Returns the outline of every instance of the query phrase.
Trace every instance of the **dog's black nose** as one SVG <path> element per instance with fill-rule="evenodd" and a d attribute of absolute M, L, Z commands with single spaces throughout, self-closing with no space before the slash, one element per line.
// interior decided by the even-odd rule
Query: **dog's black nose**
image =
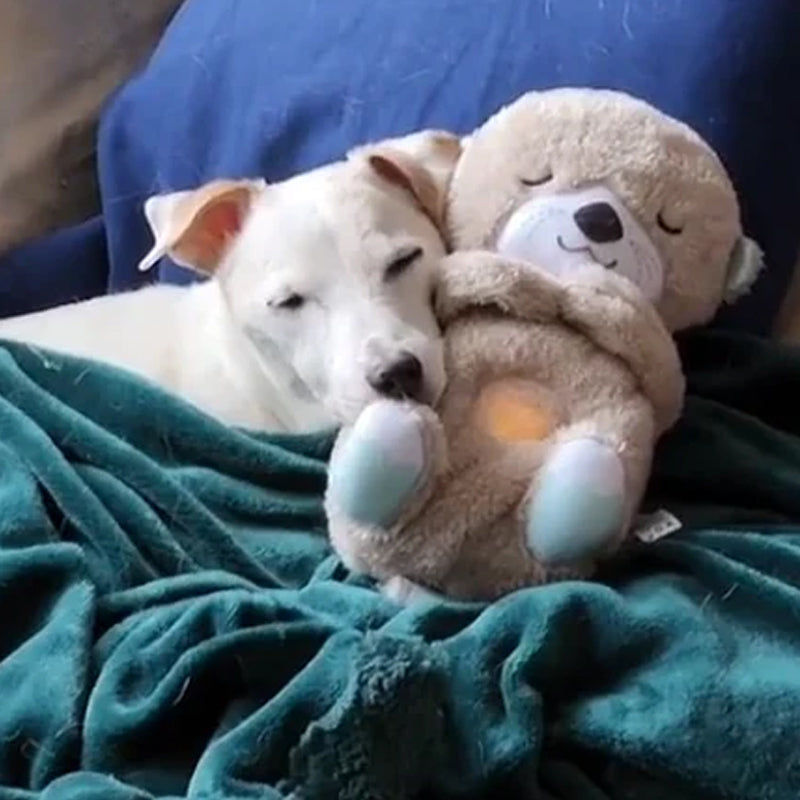
<path fill-rule="evenodd" d="M 403 353 L 398 359 L 387 366 L 380 368 L 368 376 L 368 382 L 375 391 L 386 397 L 394 399 L 418 399 L 422 389 L 423 377 L 422 365 L 419 359 L 410 353 Z"/>
<path fill-rule="evenodd" d="M 578 227 L 590 241 L 600 244 L 618 241 L 623 238 L 623 229 L 621 221 L 613 207 L 608 202 L 595 202 L 579 208 L 574 215 L 574 219 Z"/>

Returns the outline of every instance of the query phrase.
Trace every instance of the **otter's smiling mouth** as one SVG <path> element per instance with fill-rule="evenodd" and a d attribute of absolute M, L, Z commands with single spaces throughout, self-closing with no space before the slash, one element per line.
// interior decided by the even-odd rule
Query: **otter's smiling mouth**
<path fill-rule="evenodd" d="M 559 248 L 568 253 L 584 253 L 589 255 L 593 261 L 607 269 L 612 269 L 616 267 L 618 263 L 617 258 L 607 263 L 598 258 L 592 250 L 590 246 L 579 246 L 571 247 L 566 244 L 560 234 L 555 238 L 559 247 Z"/>

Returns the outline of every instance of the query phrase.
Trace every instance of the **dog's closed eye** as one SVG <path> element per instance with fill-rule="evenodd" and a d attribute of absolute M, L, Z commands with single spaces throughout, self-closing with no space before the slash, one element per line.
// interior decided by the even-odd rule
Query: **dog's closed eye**
<path fill-rule="evenodd" d="M 391 259 L 384 271 L 384 280 L 388 282 L 396 279 L 410 268 L 423 254 L 423 249 L 419 247 L 414 247 L 410 249 L 402 251 Z"/>
<path fill-rule="evenodd" d="M 278 300 L 272 300 L 267 303 L 271 307 L 289 311 L 297 310 L 305 304 L 306 298 L 297 293 L 291 293 Z"/>

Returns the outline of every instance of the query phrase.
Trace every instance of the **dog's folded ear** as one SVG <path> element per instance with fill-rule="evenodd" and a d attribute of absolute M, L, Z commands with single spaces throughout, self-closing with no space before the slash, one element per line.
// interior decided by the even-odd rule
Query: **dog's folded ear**
<path fill-rule="evenodd" d="M 359 147 L 347 153 L 350 160 L 363 159 L 383 179 L 409 192 L 438 227 L 442 229 L 447 192 L 451 177 L 461 153 L 461 140 L 454 134 L 436 130 L 425 130 L 402 137 Z"/>
<path fill-rule="evenodd" d="M 154 246 L 138 265 L 140 271 L 147 271 L 167 254 L 176 263 L 207 275 L 215 272 L 233 239 L 238 235 L 254 201 L 266 189 L 266 181 L 259 180 L 216 180 L 194 190 L 158 195 L 149 198 L 144 205 L 144 212 L 154 237 Z"/>

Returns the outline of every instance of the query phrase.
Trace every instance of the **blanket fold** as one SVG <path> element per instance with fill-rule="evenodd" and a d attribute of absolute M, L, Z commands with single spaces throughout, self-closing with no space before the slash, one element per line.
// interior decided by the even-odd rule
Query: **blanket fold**
<path fill-rule="evenodd" d="M 439 602 L 402 610 L 382 598 L 367 581 L 347 574 L 326 544 L 321 499 L 332 436 L 272 437 L 230 430 L 140 380 L 107 367 L 11 344 L 0 346 L 0 800 L 152 800 L 156 798 L 388 798 L 481 798 L 797 800 L 800 787 L 800 483 L 800 352 L 719 331 L 689 337 L 683 348 L 692 390 L 683 420 L 659 447 L 647 504 L 676 513 L 685 527 L 657 544 L 638 546 L 606 568 L 602 582 L 569 582 L 518 592 L 489 607 Z"/>

